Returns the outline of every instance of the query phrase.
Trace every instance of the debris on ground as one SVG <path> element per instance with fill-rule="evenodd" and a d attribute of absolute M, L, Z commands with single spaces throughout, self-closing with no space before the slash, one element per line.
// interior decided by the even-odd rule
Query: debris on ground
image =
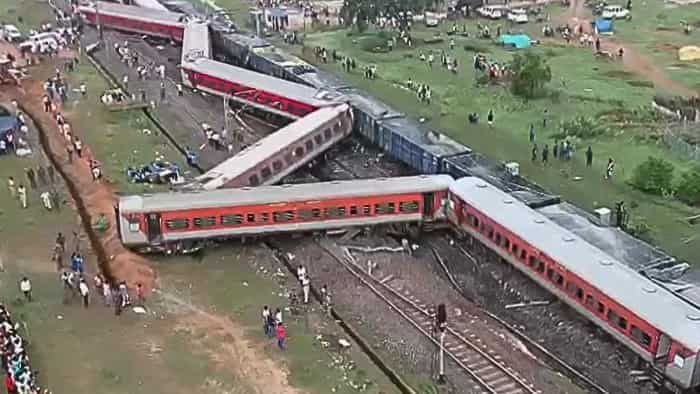
<path fill-rule="evenodd" d="M 128 178 L 131 183 L 171 184 L 174 185 L 184 183 L 184 178 L 182 177 L 180 168 L 175 164 L 167 161 L 155 160 L 155 161 L 137 168 L 130 167 L 125 170 Z"/>

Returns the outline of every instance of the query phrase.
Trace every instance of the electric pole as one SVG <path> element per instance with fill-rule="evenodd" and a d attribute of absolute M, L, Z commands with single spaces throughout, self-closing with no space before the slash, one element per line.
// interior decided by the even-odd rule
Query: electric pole
<path fill-rule="evenodd" d="M 447 326 L 447 317 L 445 304 L 440 304 L 437 306 L 436 321 L 436 332 L 439 336 L 438 341 L 439 339 L 439 367 L 438 378 L 437 380 L 438 384 L 445 384 L 446 382 L 445 372 L 444 353 L 444 349 L 445 333 Z"/>

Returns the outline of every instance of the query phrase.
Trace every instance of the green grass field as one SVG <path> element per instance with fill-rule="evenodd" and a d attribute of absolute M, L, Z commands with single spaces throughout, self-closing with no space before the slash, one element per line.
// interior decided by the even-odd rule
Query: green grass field
<path fill-rule="evenodd" d="M 487 54 L 488 59 L 500 62 L 508 62 L 514 53 L 487 40 L 457 37 L 455 51 L 449 51 L 448 38 L 442 44 L 421 44 L 421 39 L 433 36 L 437 30 L 414 26 L 412 33 L 417 44 L 413 49 L 396 49 L 389 53 L 376 54 L 363 49 L 363 40 L 376 40 L 374 32 L 351 34 L 344 30 L 306 34 L 305 44 L 307 48 L 321 46 L 355 58 L 360 66 L 350 74 L 343 72 L 340 64 L 320 64 L 324 68 L 340 74 L 351 82 L 416 119 L 425 118 L 429 124 L 478 151 L 505 161 L 519 161 L 522 174 L 565 198 L 590 209 L 601 206 L 613 207 L 616 201 L 625 200 L 632 208 L 633 222 L 649 224 L 653 241 L 677 256 L 695 263 L 700 251 L 700 243 L 682 241 L 698 231 L 680 222 L 681 218 L 695 214 L 699 211 L 674 201 L 642 194 L 630 187 L 627 182 L 634 168 L 649 156 L 662 156 L 672 161 L 679 171 L 688 167 L 689 163 L 672 157 L 662 144 L 646 137 L 659 132 L 652 127 L 611 124 L 611 134 L 589 141 L 576 141 L 577 151 L 573 160 L 567 163 L 555 161 L 546 166 L 530 161 L 531 147 L 528 140 L 528 128 L 531 123 L 536 124 L 537 145 L 552 144 L 551 135 L 558 131 L 557 123 L 582 115 L 598 118 L 605 112 L 626 111 L 649 107 L 655 91 L 642 77 L 627 72 L 615 61 L 595 59 L 590 49 L 547 43 L 533 49 L 547 58 L 552 70 L 551 97 L 529 101 L 516 98 L 505 88 L 497 85 L 478 87 L 471 67 L 474 48 Z M 441 49 L 458 59 L 460 66 L 459 75 L 453 75 L 435 64 L 432 69 L 418 59 L 419 52 L 435 51 L 437 60 Z M 413 93 L 403 87 L 410 76 L 415 83 L 426 83 L 433 89 L 433 102 L 429 105 L 419 102 Z M 495 127 L 467 124 L 467 113 L 478 112 L 484 121 L 490 108 L 495 111 Z M 617 161 L 616 174 L 612 181 L 604 181 L 603 176 L 608 156 Z M 368 80 L 363 77 L 363 66 L 370 64 L 378 66 L 378 80 Z M 585 168 L 584 151 L 589 144 L 595 153 L 593 169 Z M 299 46 L 286 48 L 315 63 L 311 49 L 303 53 Z M 543 130 L 542 119 L 545 108 L 549 111 L 549 126 Z M 525 27 L 536 37 L 540 28 L 530 24 Z M 469 32 L 476 31 L 475 22 L 468 21 Z M 445 31 L 450 27 L 444 24 L 440 30 Z"/>

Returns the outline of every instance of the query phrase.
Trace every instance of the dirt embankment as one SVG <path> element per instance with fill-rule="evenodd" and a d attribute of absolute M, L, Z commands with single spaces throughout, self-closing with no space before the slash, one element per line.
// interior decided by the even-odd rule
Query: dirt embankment
<path fill-rule="evenodd" d="M 59 131 L 53 114 L 44 112 L 42 101 L 44 93 L 40 77 L 23 81 L 22 88 L 4 86 L 0 94 L 9 100 L 16 100 L 24 110 L 34 121 L 41 135 L 41 140 L 45 151 L 64 178 L 70 189 L 99 260 L 98 262 L 101 269 L 108 278 L 118 281 L 126 281 L 131 287 L 140 282 L 148 293 L 154 288 L 156 276 L 154 272 L 147 264 L 145 259 L 123 247 L 118 236 L 114 214 L 115 195 L 107 183 L 93 181 L 87 158 L 93 157 L 89 147 L 84 145 L 82 160 L 73 153 L 73 160 L 69 161 L 65 140 Z M 91 228 L 93 222 L 103 213 L 109 221 L 109 227 L 105 233 L 98 235 Z M 73 135 L 80 136 L 80 131 L 72 128 Z"/>

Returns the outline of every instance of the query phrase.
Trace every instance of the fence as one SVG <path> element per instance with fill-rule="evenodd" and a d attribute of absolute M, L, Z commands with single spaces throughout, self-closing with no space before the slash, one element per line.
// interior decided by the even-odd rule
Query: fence
<path fill-rule="evenodd" d="M 684 138 L 684 136 L 693 136 L 693 139 L 700 139 L 700 125 L 696 123 L 684 123 L 678 123 L 667 126 L 664 132 L 663 139 L 664 142 L 674 154 L 685 159 L 691 160 L 700 161 L 700 146 L 697 144 L 688 143 L 688 138 Z"/>

